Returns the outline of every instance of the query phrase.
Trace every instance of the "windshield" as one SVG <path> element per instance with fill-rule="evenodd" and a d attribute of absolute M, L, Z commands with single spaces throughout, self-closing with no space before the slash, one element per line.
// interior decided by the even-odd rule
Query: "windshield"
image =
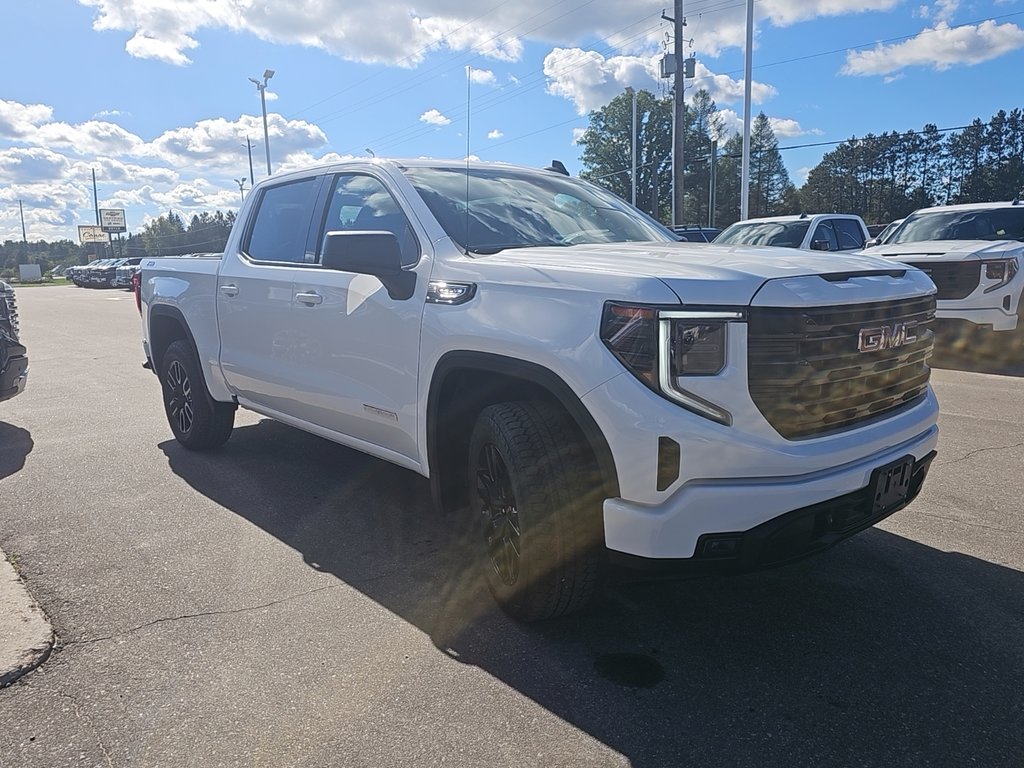
<path fill-rule="evenodd" d="M 994 209 L 970 210 L 923 211 L 911 215 L 887 242 L 895 244 L 941 240 L 1024 240 L 1024 208 L 1007 207 Z"/>
<path fill-rule="evenodd" d="M 675 242 L 675 238 L 659 224 L 607 192 L 561 175 L 501 168 L 470 168 L 468 172 L 462 168 L 408 168 L 403 171 L 451 239 L 473 253 L 486 254 L 506 249 L 536 246 L 568 246 L 587 243 L 646 242 Z"/>
<path fill-rule="evenodd" d="M 796 248 L 800 247 L 805 237 L 810 224 L 808 220 L 781 222 L 738 222 L 728 227 L 714 240 L 714 244 L 751 245 L 761 245 Z"/>

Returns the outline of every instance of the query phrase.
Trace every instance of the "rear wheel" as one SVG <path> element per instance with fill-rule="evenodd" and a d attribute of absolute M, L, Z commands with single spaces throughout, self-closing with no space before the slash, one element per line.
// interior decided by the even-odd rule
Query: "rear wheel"
<path fill-rule="evenodd" d="M 522 621 L 536 621 L 581 610 L 597 592 L 603 543 L 601 520 L 601 494 L 595 464 L 569 418 L 558 408 L 542 401 L 492 405 L 480 413 L 471 440 L 469 457 L 470 507 L 482 539 L 481 563 L 492 595 L 506 612 Z"/>
<path fill-rule="evenodd" d="M 190 450 L 204 450 L 219 447 L 227 441 L 233 428 L 235 404 L 213 401 L 207 391 L 194 350 L 188 342 L 178 340 L 169 345 L 161 363 L 160 378 L 166 415 L 173 434 L 179 443 Z"/>

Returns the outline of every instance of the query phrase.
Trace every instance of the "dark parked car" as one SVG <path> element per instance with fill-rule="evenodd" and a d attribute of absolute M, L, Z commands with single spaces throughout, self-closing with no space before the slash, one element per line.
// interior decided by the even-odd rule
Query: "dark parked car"
<path fill-rule="evenodd" d="M 694 226 L 684 226 L 678 225 L 669 227 L 681 241 L 691 242 L 706 243 L 712 242 L 722 230 L 717 228 Z"/>
<path fill-rule="evenodd" d="M 0 280 L 0 401 L 7 400 L 23 391 L 27 382 L 28 366 L 27 349 L 20 343 L 17 305 L 14 290 L 9 284 Z"/>

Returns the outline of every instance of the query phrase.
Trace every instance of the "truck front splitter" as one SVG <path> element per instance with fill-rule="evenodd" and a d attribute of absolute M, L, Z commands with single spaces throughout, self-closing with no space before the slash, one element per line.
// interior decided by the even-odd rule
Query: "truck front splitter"
<path fill-rule="evenodd" d="M 916 461 L 909 457 L 875 471 L 868 485 L 856 491 L 783 514 L 746 531 L 703 534 L 698 540 L 694 557 L 675 559 L 647 558 L 609 550 L 608 562 L 623 577 L 659 578 L 714 573 L 748 572 L 781 566 L 816 554 L 873 525 L 907 506 L 919 493 L 937 452 L 933 451 Z M 904 477 L 904 488 L 898 488 L 900 476 Z"/>

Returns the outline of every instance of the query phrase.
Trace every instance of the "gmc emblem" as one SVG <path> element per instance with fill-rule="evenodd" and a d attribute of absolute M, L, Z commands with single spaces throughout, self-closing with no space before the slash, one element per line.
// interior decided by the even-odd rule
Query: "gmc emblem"
<path fill-rule="evenodd" d="M 913 321 L 902 323 L 895 323 L 891 326 L 885 325 L 873 328 L 864 328 L 859 331 L 858 348 L 859 352 L 871 352 L 894 349 L 913 342 L 917 340 L 917 336 L 911 333 L 918 323 Z"/>

